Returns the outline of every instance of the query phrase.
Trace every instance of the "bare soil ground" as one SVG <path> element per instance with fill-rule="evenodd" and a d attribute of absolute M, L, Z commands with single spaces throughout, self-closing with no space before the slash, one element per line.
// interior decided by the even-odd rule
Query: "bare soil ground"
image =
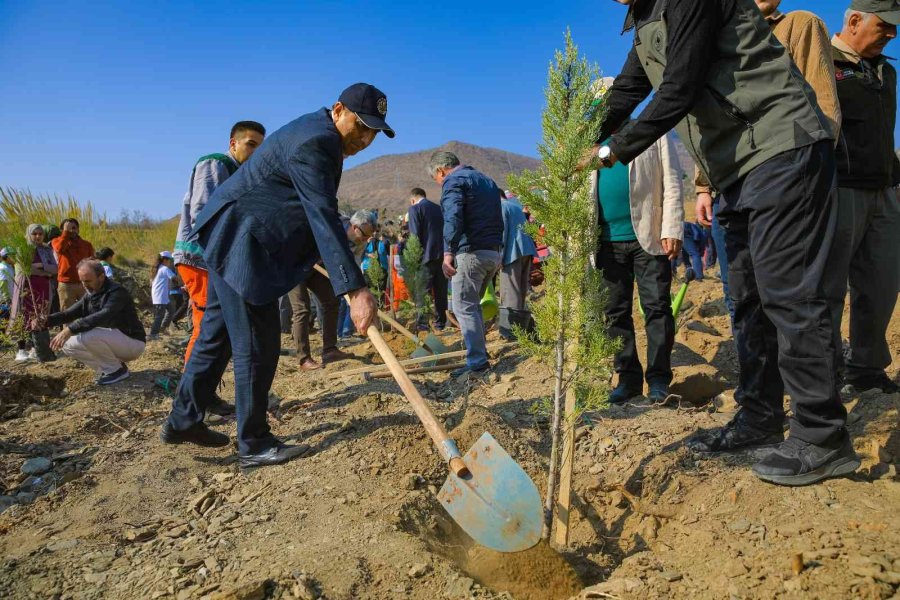
<path fill-rule="evenodd" d="M 852 434 L 864 464 L 856 476 L 798 489 L 775 487 L 756 480 L 749 471 L 753 453 L 708 457 L 690 453 L 681 442 L 695 430 L 725 423 L 735 407 L 729 399 L 736 381 L 736 360 L 717 278 L 691 286 L 677 337 L 675 359 L 681 406 L 650 406 L 641 401 L 588 415 L 578 429 L 571 542 L 560 554 L 542 546 L 521 555 L 497 555 L 470 543 L 433 498 L 447 471 L 393 381 L 330 376 L 374 359 L 374 351 L 363 339 L 344 347 L 359 358 L 311 374 L 297 370 L 294 357 L 282 356 L 274 389 L 272 427 L 281 438 L 310 445 L 307 455 L 291 463 L 244 474 L 237 469 L 233 451 L 163 446 L 156 437 L 171 400 L 157 379 L 177 376 L 180 358 L 166 342 L 152 342 L 127 381 L 97 389 L 90 374 L 67 359 L 48 365 L 16 365 L 7 351 L 0 361 L 0 492 L 11 507 L 0 514 L 0 598 L 424 599 L 711 598 L 897 598 L 900 579 L 899 397 L 867 392 L 849 402 Z M 439 373 L 414 378 L 463 450 L 489 430 L 543 489 L 549 451 L 546 419 L 530 411 L 536 400 L 551 390 L 548 370 L 503 348 L 493 375 L 461 382 Z M 895 318 L 890 334 L 896 378 L 900 347 L 900 318 Z M 21 470 L 26 459 L 49 458 L 51 465 L 30 460 L 40 475 L 26 476 Z M 234 435 L 234 422 L 225 420 L 212 426 Z M 220 394 L 232 398 L 230 372 Z"/>

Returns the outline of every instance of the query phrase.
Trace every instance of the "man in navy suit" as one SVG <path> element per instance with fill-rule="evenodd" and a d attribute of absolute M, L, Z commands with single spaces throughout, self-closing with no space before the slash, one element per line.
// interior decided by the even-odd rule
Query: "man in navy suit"
<path fill-rule="evenodd" d="M 370 145 L 380 130 L 393 139 L 394 131 L 386 124 L 387 99 L 376 87 L 358 82 L 345 90 L 331 109 L 324 108 L 296 119 L 272 134 L 245 164 L 216 190 L 196 220 L 192 236 L 200 243 L 209 272 L 209 292 L 200 334 L 184 372 L 160 439 L 166 443 L 193 443 L 204 446 L 223 446 L 229 443 L 228 436 L 208 429 L 202 421 L 229 359 L 233 354 L 239 461 L 243 468 L 282 463 L 302 454 L 304 447 L 285 445 L 271 434 L 266 417 L 267 401 L 280 353 L 279 298 L 307 278 L 320 256 L 325 263 L 335 295 L 349 294 L 351 317 L 358 330 L 364 333 L 376 315 L 377 307 L 353 255 L 337 210 L 337 193 L 345 157 L 355 155 Z"/>
<path fill-rule="evenodd" d="M 444 224 L 442 210 L 437 204 L 428 200 L 425 191 L 420 188 L 413 188 L 410 193 L 410 208 L 408 212 L 408 220 L 410 233 L 417 236 L 423 248 L 422 262 L 428 274 L 427 286 L 433 293 L 436 316 L 434 325 L 436 329 L 443 330 L 446 324 L 448 289 L 447 280 L 442 271 L 443 257 L 443 230 Z"/>

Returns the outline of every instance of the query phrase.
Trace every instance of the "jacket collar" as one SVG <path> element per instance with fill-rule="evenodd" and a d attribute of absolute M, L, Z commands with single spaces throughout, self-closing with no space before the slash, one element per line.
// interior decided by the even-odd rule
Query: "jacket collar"
<path fill-rule="evenodd" d="M 776 10 L 766 18 L 766 19 L 770 26 L 774 27 L 774 25 L 781 21 L 785 18 L 785 14 L 777 10 Z"/>
<path fill-rule="evenodd" d="M 858 53 L 836 34 L 831 39 L 833 50 L 834 58 L 841 61 L 850 62 L 857 65 L 863 59 Z M 877 57 L 867 60 L 871 65 L 877 68 L 888 59 L 893 59 L 889 55 L 882 54 Z"/>

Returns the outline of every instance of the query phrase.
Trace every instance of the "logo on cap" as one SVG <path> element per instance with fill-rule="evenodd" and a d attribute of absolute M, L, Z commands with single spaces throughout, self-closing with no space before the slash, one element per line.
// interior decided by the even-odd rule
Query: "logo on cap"
<path fill-rule="evenodd" d="M 377 100 L 377 109 L 382 117 L 386 115 L 387 109 L 387 98 L 383 96 Z"/>

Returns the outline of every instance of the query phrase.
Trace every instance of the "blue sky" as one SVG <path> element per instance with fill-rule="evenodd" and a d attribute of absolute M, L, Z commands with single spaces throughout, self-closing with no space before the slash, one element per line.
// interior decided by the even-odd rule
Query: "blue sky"
<path fill-rule="evenodd" d="M 414 151 L 457 140 L 533 155 L 540 135 L 540 114 L 548 63 L 568 26 L 581 50 L 609 76 L 618 73 L 630 45 L 630 36 L 620 37 L 625 8 L 609 0 L 427 3 L 421 2 L 228 2 L 152 2 L 0 0 L 0 121 L 4 126 L 0 146 L 0 186 L 26 187 L 41 193 L 71 194 L 116 218 L 123 209 L 144 211 L 158 218 L 177 214 L 195 158 L 226 149 L 231 123 L 243 119 L 259 120 L 272 131 L 300 115 L 332 103 L 347 84 L 367 80 L 383 89 L 390 99 L 388 119 L 399 135 L 392 141 L 380 135 L 369 149 L 347 162 L 345 169 L 382 154 Z M 833 31 L 839 29 L 847 0 L 783 1 L 783 10 L 813 8 Z"/>

